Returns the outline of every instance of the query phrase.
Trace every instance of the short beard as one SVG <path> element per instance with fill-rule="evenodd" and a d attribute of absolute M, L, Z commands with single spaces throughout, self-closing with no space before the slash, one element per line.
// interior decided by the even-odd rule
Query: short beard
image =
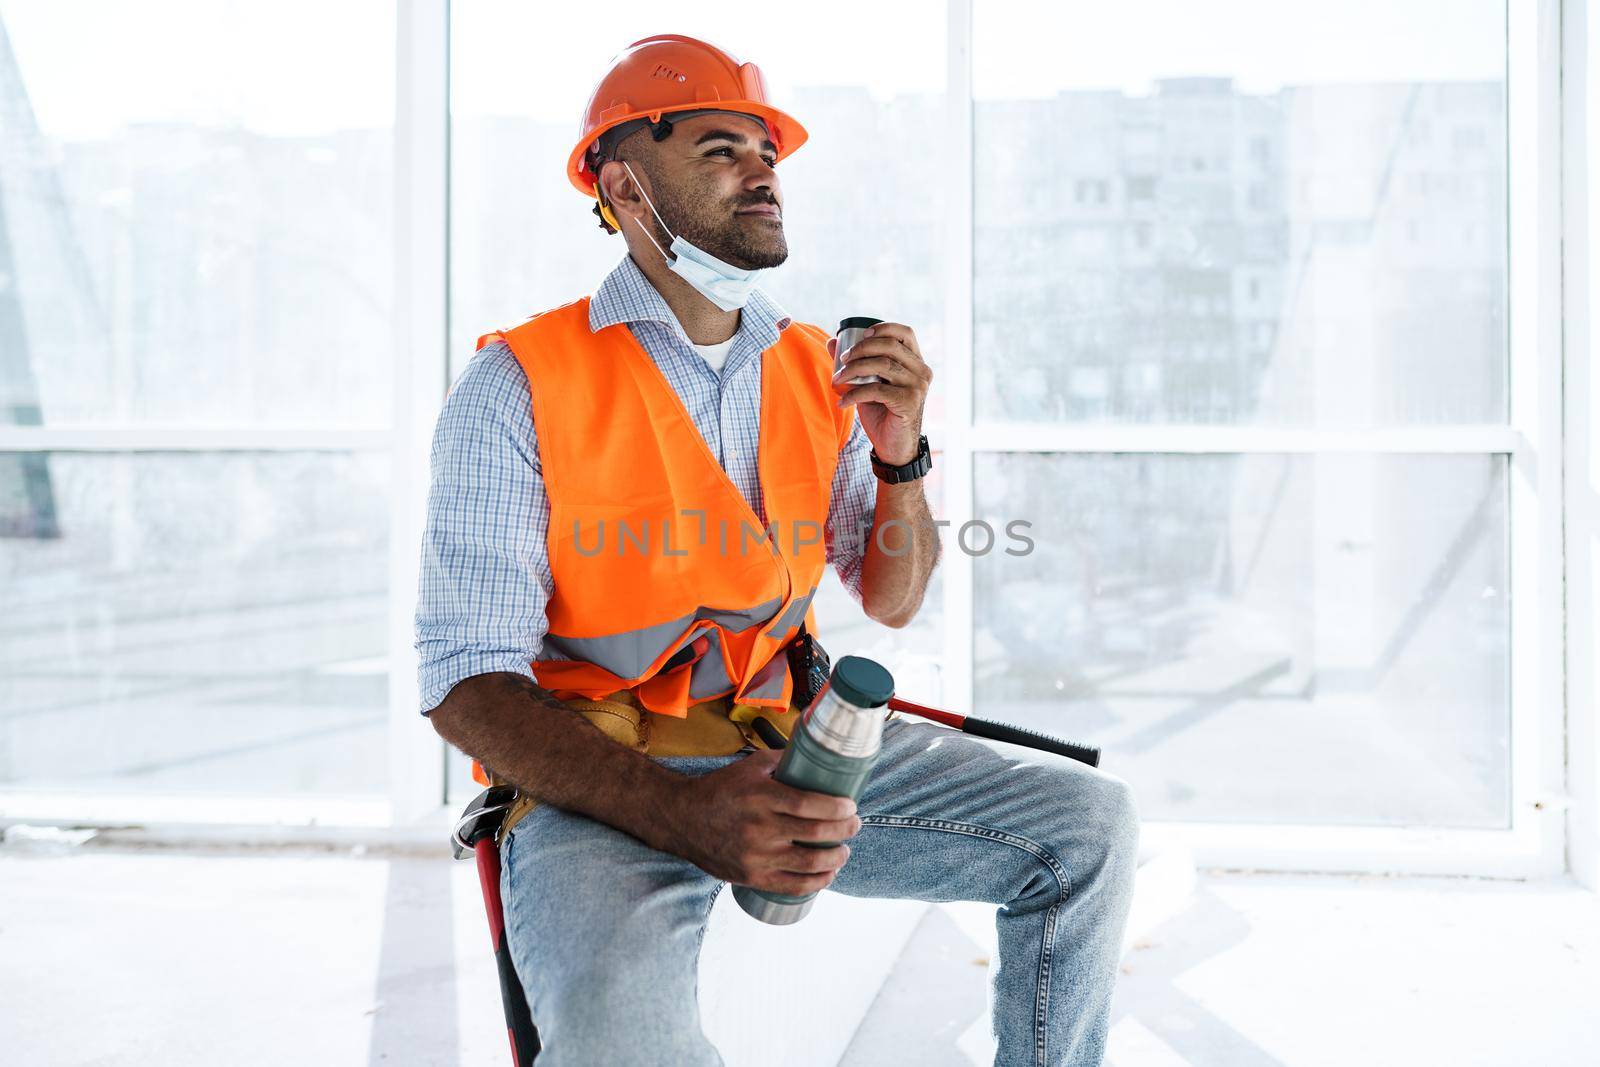
<path fill-rule="evenodd" d="M 786 261 L 788 254 L 786 239 L 780 222 L 776 231 L 776 245 L 759 243 L 737 218 L 731 215 L 719 226 L 714 222 L 698 218 L 690 208 L 688 199 L 682 199 L 651 173 L 652 184 L 656 187 L 656 207 L 678 235 L 708 253 L 740 269 L 751 270 L 777 267 Z M 662 228 L 660 220 L 652 219 L 663 249 L 669 248 L 670 239 Z"/>

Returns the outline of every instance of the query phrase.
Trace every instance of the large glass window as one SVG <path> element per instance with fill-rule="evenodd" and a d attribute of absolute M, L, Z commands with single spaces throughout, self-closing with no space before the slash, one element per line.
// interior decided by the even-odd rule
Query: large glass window
<path fill-rule="evenodd" d="M 1095 8 L 1019 1 L 975 5 L 975 414 L 980 420 L 1253 425 L 1338 428 L 1503 422 L 1507 411 L 1504 12 L 1496 2 L 1345 5 L 1139 1 Z"/>
<path fill-rule="evenodd" d="M 48 493 L 38 502 L 36 536 L 11 538 L 0 558 L 0 586 L 7 590 L 0 637 L 0 784 L 66 790 L 252 793 L 380 793 L 387 779 L 387 456 L 293 452 L 50 454 L 37 457 Z"/>
<path fill-rule="evenodd" d="M 1149 818 L 1281 822 L 1504 826 L 1507 817 L 1509 665 L 1506 464 L 1501 456 L 991 453 L 977 459 L 978 509 L 998 530 L 1026 499 L 1031 552 L 1008 540 L 975 561 L 975 683 L 979 707 L 997 717 L 1101 744 L 1119 775 L 1136 785 Z"/>
<path fill-rule="evenodd" d="M 88 0 L 44 4 L 0 1 L 0 426 L 31 429 L 40 448 L 0 454 L 0 787 L 224 793 L 378 793 L 386 789 L 387 604 L 391 315 L 395 13 L 392 3 L 220 5 L 183 0 L 134 5 Z"/>
<path fill-rule="evenodd" d="M 809 127 L 810 143 L 780 166 L 791 258 L 765 286 L 797 319 L 827 327 L 862 313 L 912 323 L 937 374 L 927 417 L 937 462 L 928 489 L 946 554 L 918 620 L 898 632 L 873 624 L 829 574 L 816 604 L 829 650 L 882 658 L 906 696 L 1103 745 L 1107 769 L 1134 782 L 1150 819 L 1502 829 L 1513 811 L 1512 737 L 1524 757 L 1549 664 L 1525 667 L 1547 627 L 1546 493 L 1544 439 L 1530 423 L 1532 346 L 1511 361 L 1509 207 L 1546 176 L 1544 155 L 1511 178 L 1507 135 L 1532 138 L 1532 74 L 1496 0 L 1344 4 L 1139 0 L 1103 6 L 1000 0 L 922 7 L 823 0 L 796 19 L 721 0 L 672 13 L 640 0 L 594 13 L 504 0 L 453 0 L 448 35 L 420 28 L 406 49 L 405 146 L 432 145 L 449 94 L 449 194 L 429 203 L 426 152 L 394 152 L 397 6 L 378 0 L 327 6 L 0 0 L 0 632 L 0 789 L 372 795 L 389 790 L 387 705 L 395 616 L 388 553 L 426 472 L 389 460 L 421 431 L 392 424 L 397 390 L 430 389 L 393 372 L 394 284 L 439 266 L 394 235 L 395 188 L 409 189 L 419 234 L 449 232 L 447 356 L 423 340 L 412 371 L 445 360 L 454 379 L 480 335 L 591 292 L 624 253 L 562 173 L 594 82 L 628 42 L 666 28 L 712 41 L 763 67 L 775 98 Z"/>
<path fill-rule="evenodd" d="M 1088 7 L 1016 0 L 974 5 L 974 417 L 980 425 L 1027 424 L 1035 452 L 978 451 L 973 469 L 980 512 L 1033 520 L 1034 552 L 974 562 L 974 698 L 980 711 L 1103 744 L 1157 819 L 1501 827 L 1509 823 L 1509 502 L 1506 456 L 1428 439 L 1429 426 L 1503 428 L 1508 416 L 1505 12 L 1497 2 L 1334 5 L 1156 0 Z M 1438 452 L 1318 452 L 1317 431 L 1408 429 Z M 1311 451 L 1282 455 L 1284 430 L 1309 436 Z M 1213 450 L 1215 429 L 1242 430 Z"/>
<path fill-rule="evenodd" d="M 0 422 L 19 424 L 149 423 L 163 425 L 386 425 L 391 405 L 386 353 L 391 335 L 392 240 L 393 5 L 372 0 L 343 4 L 216 5 L 183 0 L 138 5 L 66 0 L 55 4 L 0 2 L 0 114 L 0 205 L 5 213 L 0 238 Z M 84 85 L 116 85 L 116 91 L 85 93 Z"/>

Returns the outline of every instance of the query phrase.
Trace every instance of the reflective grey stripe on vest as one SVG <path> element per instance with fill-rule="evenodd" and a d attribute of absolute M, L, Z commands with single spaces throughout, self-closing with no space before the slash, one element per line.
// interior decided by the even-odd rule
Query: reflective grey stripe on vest
<path fill-rule="evenodd" d="M 708 639 L 708 649 L 694 664 L 691 670 L 690 697 L 697 700 L 728 692 L 734 688 L 734 683 L 727 673 L 720 646 L 720 635 L 715 629 L 700 635 Z"/>
<path fill-rule="evenodd" d="M 733 688 L 733 682 L 728 677 L 721 661 L 717 645 L 718 635 L 713 631 L 705 635 L 713 639 L 713 645 L 695 665 L 691 682 L 691 697 L 702 698 Z M 781 649 L 757 674 L 743 693 L 737 694 L 742 698 L 777 699 L 782 696 L 783 678 L 787 672 L 788 657 Z M 799 627 L 803 622 L 808 608 L 817 591 L 815 585 L 806 595 L 793 601 L 778 621 L 767 633 L 775 638 L 782 639 L 789 629 Z M 702 685 L 702 674 L 707 679 L 706 684 Z"/>
<path fill-rule="evenodd" d="M 735 633 L 769 621 L 782 604 L 781 599 L 774 599 L 748 609 L 717 609 L 701 607 L 689 615 L 636 630 L 595 637 L 575 637 L 546 633 L 540 659 L 551 660 L 559 659 L 588 662 L 624 679 L 640 678 L 663 651 L 670 654 L 683 643 L 679 640 L 693 623 L 700 620 L 712 621 Z"/>
<path fill-rule="evenodd" d="M 742 693 L 738 694 L 737 699 L 776 699 L 782 696 L 783 681 L 788 672 L 788 658 L 784 650 L 779 650 L 767 664 L 759 671 Z"/>
<path fill-rule="evenodd" d="M 783 614 L 767 632 L 770 636 L 782 640 L 790 629 L 799 627 L 804 620 L 806 612 L 817 590 L 814 586 L 807 594 L 794 600 Z"/>
<path fill-rule="evenodd" d="M 738 694 L 738 699 L 779 699 L 782 695 L 783 681 L 788 672 L 788 656 L 780 649 L 767 664 L 759 671 L 742 693 Z M 782 640 L 790 629 L 797 628 L 803 623 L 806 611 L 817 591 L 815 586 L 802 597 L 795 599 L 774 626 L 767 631 L 770 636 Z"/>

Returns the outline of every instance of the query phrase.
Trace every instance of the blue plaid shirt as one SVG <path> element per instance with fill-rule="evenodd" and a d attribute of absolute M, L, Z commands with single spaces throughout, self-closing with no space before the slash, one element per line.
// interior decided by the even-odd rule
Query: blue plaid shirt
<path fill-rule="evenodd" d="M 538 658 L 547 628 L 546 608 L 554 585 L 547 557 L 549 503 L 542 475 L 526 374 L 505 343 L 496 341 L 476 353 L 451 389 L 437 422 L 431 451 L 431 481 L 422 551 L 416 626 L 421 709 L 426 715 L 464 678 L 488 672 L 512 672 L 535 678 L 529 663 Z M 757 289 L 744 309 L 720 377 L 694 348 L 670 307 L 626 254 L 592 297 L 589 308 L 591 331 L 625 322 L 680 397 L 710 449 L 764 525 L 767 521 L 757 468 L 762 354 L 792 319 Z M 858 421 L 839 458 L 825 530 L 827 558 L 859 603 L 863 540 L 849 532 L 871 526 L 877 483 L 868 460 L 871 446 Z"/>

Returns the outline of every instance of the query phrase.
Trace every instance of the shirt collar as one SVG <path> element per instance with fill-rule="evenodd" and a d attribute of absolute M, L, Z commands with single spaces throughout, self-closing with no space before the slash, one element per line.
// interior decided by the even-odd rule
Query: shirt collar
<path fill-rule="evenodd" d="M 619 323 L 657 322 L 667 326 L 687 345 L 691 344 L 678 319 L 660 293 L 643 273 L 630 255 L 625 254 L 590 298 L 589 321 L 591 333 Z M 742 311 L 739 328 L 735 335 L 747 334 L 762 351 L 775 343 L 782 331 L 790 325 L 792 317 L 761 289 L 756 288 Z"/>

